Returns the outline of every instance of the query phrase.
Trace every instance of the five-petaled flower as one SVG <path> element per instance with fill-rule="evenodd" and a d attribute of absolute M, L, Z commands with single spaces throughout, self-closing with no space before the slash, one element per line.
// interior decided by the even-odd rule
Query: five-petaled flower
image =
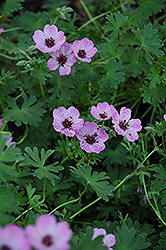
<path fill-rule="evenodd" d="M 53 122 L 54 129 L 59 132 L 66 135 L 67 136 L 72 137 L 75 135 L 75 131 L 79 129 L 83 126 L 84 120 L 81 118 L 79 118 L 80 114 L 78 110 L 72 106 L 67 109 L 67 110 L 63 107 L 59 107 L 58 109 L 54 109 L 53 114 L 54 119 Z"/>
<path fill-rule="evenodd" d="M 97 237 L 101 235 L 104 235 L 103 240 L 103 246 L 107 246 L 109 250 L 114 250 L 110 247 L 114 245 L 115 245 L 116 241 L 115 236 L 112 234 L 110 234 L 106 235 L 106 233 L 105 229 L 101 228 L 100 229 L 96 228 L 94 228 L 93 231 L 94 231 L 92 239 L 93 240 Z"/>
<path fill-rule="evenodd" d="M 3 250 L 30 250 L 30 246 L 28 241 L 26 238 L 24 230 L 20 227 L 16 225 L 9 225 L 11 224 L 7 225 L 4 228 L 0 226 L 0 249 Z"/>
<path fill-rule="evenodd" d="M 80 141 L 80 145 L 82 149 L 89 153 L 93 152 L 98 153 L 103 150 L 105 149 L 105 144 L 102 142 L 105 142 L 109 137 L 107 133 L 106 133 L 104 129 L 99 128 L 97 124 L 93 122 L 86 122 L 83 127 L 76 131 L 76 136 Z"/>
<path fill-rule="evenodd" d="M 71 71 L 71 67 L 76 61 L 76 59 L 73 53 L 72 52 L 72 45 L 66 42 L 65 42 L 58 51 L 54 52 L 50 52 L 50 55 L 54 58 L 50 58 L 47 63 L 48 68 L 51 70 L 56 70 L 58 67 L 59 65 L 59 74 L 62 75 L 69 75 Z"/>
<path fill-rule="evenodd" d="M 116 112 L 113 116 L 112 121 L 115 124 L 114 127 L 115 130 L 119 135 L 126 136 L 126 137 L 129 141 L 133 142 L 139 138 L 137 131 L 139 131 L 142 129 L 141 122 L 139 119 L 131 119 L 130 121 L 131 115 L 131 110 L 125 107 L 122 107 L 119 115 L 117 111 Z"/>
<path fill-rule="evenodd" d="M 97 106 L 98 107 L 92 106 L 91 109 L 91 115 L 97 119 L 98 120 L 107 120 L 111 118 L 114 114 L 116 111 L 116 110 L 113 105 L 110 105 L 106 102 L 102 103 L 98 103 Z"/>
<path fill-rule="evenodd" d="M 75 57 L 76 57 L 83 62 L 89 62 L 87 63 L 91 62 L 91 57 L 93 57 L 97 51 L 98 51 L 96 47 L 94 47 L 94 45 L 92 41 L 87 38 L 83 38 L 81 41 L 77 40 L 74 41 L 72 47 L 73 51 L 75 55 Z"/>
<path fill-rule="evenodd" d="M 66 38 L 63 31 L 59 31 L 58 33 L 58 29 L 55 25 L 51 25 L 51 27 L 48 23 L 44 28 L 44 32 L 40 30 L 36 30 L 33 36 L 33 40 L 35 41 L 36 45 L 35 45 L 37 49 L 38 49 L 44 53 L 49 53 L 54 51 L 59 50 L 63 43 L 65 42 Z"/>
<path fill-rule="evenodd" d="M 70 247 L 69 243 L 68 243 L 72 236 L 72 231 L 69 226 L 65 221 L 61 221 L 57 223 L 55 217 L 52 215 L 39 215 L 36 221 L 35 225 L 28 225 L 25 229 L 30 245 L 34 247 L 37 250 L 65 250 L 70 249 Z"/>

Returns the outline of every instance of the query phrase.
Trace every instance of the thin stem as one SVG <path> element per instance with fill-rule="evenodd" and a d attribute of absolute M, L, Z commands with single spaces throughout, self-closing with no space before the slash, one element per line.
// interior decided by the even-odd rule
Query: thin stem
<path fill-rule="evenodd" d="M 141 117 L 140 119 L 143 119 L 146 115 L 152 108 L 152 106 L 150 106 L 144 113 Z"/>
<path fill-rule="evenodd" d="M 150 123 L 154 122 L 153 121 L 154 114 L 156 110 L 156 108 L 154 108 L 151 115 Z"/>
<path fill-rule="evenodd" d="M 143 184 L 146 197 L 147 200 L 150 205 L 153 209 L 157 216 L 164 225 L 166 226 L 166 222 L 161 218 L 160 212 L 156 210 L 156 209 L 153 205 L 149 199 L 147 191 L 145 181 L 143 172 L 142 174 L 141 172 Z"/>
<path fill-rule="evenodd" d="M 61 207 L 62 207 L 71 203 L 72 203 L 76 202 L 80 200 L 82 196 L 85 192 L 87 188 L 88 184 L 85 186 L 85 188 L 78 198 L 64 203 L 60 205 L 53 210 L 47 215 L 49 215 L 53 213 Z"/>
<path fill-rule="evenodd" d="M 4 33 L 9 32 L 17 30 L 20 30 L 22 28 L 20 27 L 14 27 L 16 28 L 7 29 L 2 32 Z"/>
<path fill-rule="evenodd" d="M 29 125 L 25 124 L 26 128 L 25 134 L 24 135 L 20 141 L 16 142 L 17 145 L 22 143 L 25 139 L 28 133 L 28 126 Z"/>
<path fill-rule="evenodd" d="M 141 46 L 138 51 L 137 57 L 136 64 L 138 63 L 141 50 L 143 45 L 141 43 Z"/>
<path fill-rule="evenodd" d="M 92 18 L 81 26 L 81 27 L 78 28 L 78 32 L 79 31 L 81 30 L 92 22 L 93 22 L 98 19 L 110 13 L 111 13 L 111 11 L 107 11 L 107 12 L 101 14 L 97 16 Z"/>
<path fill-rule="evenodd" d="M 39 203 L 43 203 L 45 201 L 45 197 L 46 183 L 46 177 L 44 175 L 44 180 L 43 193 L 43 200 Z"/>
<path fill-rule="evenodd" d="M 15 223 L 19 218 L 34 208 L 32 207 L 31 207 L 26 210 L 21 214 L 14 220 L 9 224 L 11 224 Z"/>
<path fill-rule="evenodd" d="M 86 207 L 83 208 L 70 217 L 69 219 L 73 219 L 76 215 L 80 213 L 95 203 L 102 199 L 100 196 L 99 198 L 94 201 L 86 206 Z"/>
<path fill-rule="evenodd" d="M 80 0 L 80 2 L 85 11 L 90 19 L 92 20 L 93 18 L 90 12 L 85 4 L 83 0 Z M 96 28 L 100 34 L 101 36 L 102 34 L 102 33 L 99 27 L 96 22 L 96 21 L 93 20 L 92 22 L 93 22 Z"/>
<path fill-rule="evenodd" d="M 0 53 L 0 56 L 4 57 L 11 60 L 18 60 L 20 58 L 16 57 L 13 57 Z"/>
<path fill-rule="evenodd" d="M 39 82 L 39 83 L 41 91 L 43 98 L 44 99 L 46 103 L 51 103 L 46 99 L 45 95 L 42 83 L 39 77 L 38 76 Z"/>

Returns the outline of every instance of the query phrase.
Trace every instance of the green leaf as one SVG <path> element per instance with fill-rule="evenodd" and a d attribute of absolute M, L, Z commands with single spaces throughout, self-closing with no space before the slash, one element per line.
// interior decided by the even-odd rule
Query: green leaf
<path fill-rule="evenodd" d="M 19 148 L 15 147 L 14 149 L 12 144 L 7 148 L 5 150 L 5 144 L 7 140 L 6 136 L 5 138 L 0 132 L 0 183 L 2 182 L 6 182 L 9 180 L 14 178 L 17 174 L 15 171 L 14 167 L 14 163 L 17 161 L 18 161 L 22 160 L 22 156 Z"/>
<path fill-rule="evenodd" d="M 14 53 L 15 54 L 19 54 L 19 57 L 23 57 L 22 52 L 22 51 L 25 52 L 23 51 L 28 51 L 29 47 L 33 45 L 31 39 L 27 40 L 27 36 L 24 34 L 20 34 L 19 37 L 18 43 L 11 42 L 8 37 L 6 40 L 2 40 L 2 46 L 5 51 L 6 51 L 10 54 Z"/>
<path fill-rule="evenodd" d="M 34 167 L 38 169 L 34 171 L 33 176 L 37 176 L 37 178 L 41 180 L 42 179 L 45 177 L 53 184 L 51 185 L 55 185 L 55 179 L 59 179 L 59 177 L 54 173 L 58 173 L 64 169 L 62 166 L 58 166 L 57 163 L 59 162 L 54 162 L 53 164 L 45 166 L 46 161 L 54 152 L 54 150 L 49 150 L 45 152 L 45 151 L 42 147 L 40 154 L 40 155 L 37 147 L 34 147 L 33 150 L 29 147 L 26 147 L 25 149 L 26 153 L 24 154 L 25 158 L 23 162 L 21 164 L 22 166 L 27 165 L 33 166 Z"/>
<path fill-rule="evenodd" d="M 159 106 L 159 103 L 161 103 L 165 101 L 166 97 L 166 90 L 164 86 L 156 86 L 156 88 L 154 88 L 154 87 L 150 89 L 149 87 L 145 86 L 144 86 L 139 89 L 143 92 L 142 95 L 144 97 L 143 99 L 143 103 L 149 102 L 148 103 L 153 105 L 155 107 Z"/>
<path fill-rule="evenodd" d="M 3 119 L 9 121 L 15 121 L 16 126 L 21 126 L 22 123 L 27 124 L 34 125 L 36 128 L 41 120 L 42 122 L 41 116 L 47 111 L 41 107 L 44 105 L 40 102 L 36 104 L 33 104 L 36 102 L 37 98 L 34 96 L 30 96 L 29 98 L 25 95 L 23 95 L 23 103 L 20 109 L 18 105 L 17 104 L 15 98 L 8 97 L 8 103 L 11 108 L 7 109 L 4 110 L 4 115 Z"/>
<path fill-rule="evenodd" d="M 112 57 L 116 58 L 116 59 L 120 60 L 121 56 L 122 56 L 125 49 L 126 48 L 120 47 L 122 46 L 117 47 L 117 44 L 115 42 L 111 41 L 104 43 L 100 45 L 98 45 L 99 52 L 104 59 L 106 59 L 106 60 L 111 58 Z"/>
<path fill-rule="evenodd" d="M 125 80 L 125 78 L 123 77 L 125 73 L 122 71 L 123 69 L 122 63 L 119 61 L 120 62 L 115 61 L 117 60 L 113 58 L 109 60 L 107 67 L 107 72 L 103 77 L 99 83 L 99 84 L 101 88 L 108 87 L 116 89 L 118 88 L 118 84 L 119 84 Z"/>
<path fill-rule="evenodd" d="M 158 57 L 162 55 L 164 55 L 164 53 L 163 51 L 158 48 L 160 48 L 164 45 L 160 43 L 162 42 L 161 41 L 158 37 L 160 36 L 157 34 L 156 34 L 158 31 L 158 29 L 154 29 L 153 25 L 150 22 L 148 25 L 144 25 L 144 27 L 143 29 L 137 28 L 137 30 L 132 30 L 133 34 L 134 32 L 137 38 L 141 43 L 141 47 L 145 50 L 146 59 L 149 64 L 151 64 L 153 59 L 154 59 L 152 55 L 153 54 L 157 56 Z"/>
<path fill-rule="evenodd" d="M 71 172 L 75 174 L 78 177 L 82 179 L 85 179 L 87 182 L 91 187 L 97 194 L 100 197 L 104 200 L 107 201 L 109 200 L 108 196 L 112 196 L 112 191 L 114 191 L 114 187 L 111 185 L 110 185 L 108 181 L 105 180 L 109 179 L 108 175 L 107 177 L 105 172 L 101 172 L 99 173 L 96 171 L 95 170 L 92 174 L 92 168 L 93 167 L 89 166 L 86 168 L 80 165 L 78 165 L 78 168 L 71 167 Z"/>
<path fill-rule="evenodd" d="M 107 32 L 111 31 L 111 35 L 110 35 L 113 39 L 117 38 L 120 30 L 120 28 L 124 27 L 124 26 L 127 21 L 128 17 L 125 16 L 119 12 L 115 13 L 114 12 L 114 16 L 112 13 L 108 16 L 106 18 L 108 21 L 104 27 L 103 27 L 106 32 Z"/>
<path fill-rule="evenodd" d="M 160 68 L 158 67 L 156 68 L 153 64 L 152 67 L 150 69 L 151 73 L 148 74 L 147 79 L 150 80 L 150 89 L 155 88 L 156 88 L 156 84 L 160 85 L 159 84 L 161 83 Z"/>
<path fill-rule="evenodd" d="M 159 12 L 161 12 L 164 7 L 165 0 L 141 0 L 141 3 L 139 7 L 138 6 L 138 10 L 140 10 L 143 16 L 143 17 L 147 18 L 153 14 L 153 13 L 156 14 Z"/>
<path fill-rule="evenodd" d="M 15 11 L 17 11 L 23 8 L 21 4 L 19 3 L 24 2 L 26 1 L 24 0 L 6 0 L 6 12 L 7 16 L 11 13 Z"/>
<path fill-rule="evenodd" d="M 116 230 L 114 234 L 116 239 L 116 244 L 114 248 L 116 250 L 122 249 L 125 250 L 139 250 L 148 248 L 151 244 L 151 243 L 145 241 L 145 237 L 141 235 L 142 236 L 135 236 L 136 232 L 134 228 L 129 229 L 127 226 L 122 226 L 121 229 L 118 225 L 117 229 L 117 233 Z"/>
<path fill-rule="evenodd" d="M 122 61 L 124 68 L 125 72 L 126 70 L 126 74 L 129 73 L 132 77 L 136 77 L 140 74 L 142 74 L 142 71 L 149 66 L 145 59 L 141 60 L 142 61 L 138 60 L 138 51 L 134 51 L 133 49 L 128 47 L 126 51 L 122 54 Z"/>

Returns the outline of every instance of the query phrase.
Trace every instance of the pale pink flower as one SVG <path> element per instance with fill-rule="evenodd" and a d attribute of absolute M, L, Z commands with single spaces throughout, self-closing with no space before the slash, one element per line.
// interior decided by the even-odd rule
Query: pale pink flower
<path fill-rule="evenodd" d="M 66 135 L 67 136 L 72 137 L 75 135 L 75 131 L 83 126 L 84 120 L 80 118 L 79 119 L 80 114 L 78 110 L 72 106 L 67 109 L 63 107 L 59 107 L 58 109 L 54 109 L 53 114 L 53 119 L 54 117 L 53 123 L 54 129 L 59 132 Z"/>
<path fill-rule="evenodd" d="M 112 121 L 115 125 L 114 126 L 115 131 L 120 135 L 125 136 L 128 140 L 133 142 L 139 138 L 137 131 L 139 131 L 142 129 L 141 122 L 139 119 L 131 119 L 130 121 L 131 115 L 131 110 L 125 107 L 122 107 L 120 111 L 120 114 L 117 113 L 119 112 L 114 113 L 112 120 Z"/>
<path fill-rule="evenodd" d="M 34 247 L 37 250 L 65 250 L 70 249 L 70 247 L 69 243 L 68 243 L 72 236 L 72 231 L 69 226 L 65 221 L 61 221 L 57 223 L 54 215 L 39 215 L 36 221 L 35 225 L 28 225 L 25 229 L 30 245 Z"/>
<path fill-rule="evenodd" d="M 94 47 L 94 45 L 92 41 L 87 38 L 82 39 L 81 41 L 77 40 L 74 41 L 73 44 L 72 48 L 75 55 L 75 57 L 76 57 L 83 62 L 89 62 L 87 63 L 91 62 L 91 57 L 93 57 L 97 51 L 98 51 L 96 47 Z"/>
<path fill-rule="evenodd" d="M 5 149 L 12 145 L 13 145 L 13 149 L 16 145 L 17 144 L 13 141 L 12 140 L 12 136 L 3 136 L 9 139 L 7 140 L 5 145 Z"/>
<path fill-rule="evenodd" d="M 40 30 L 36 30 L 33 36 L 33 40 L 35 41 L 36 45 L 35 45 L 37 49 L 38 49 L 44 53 L 49 53 L 54 51 L 59 50 L 63 43 L 65 42 L 66 38 L 63 31 L 59 31 L 58 33 L 58 29 L 55 25 L 51 25 L 51 27 L 48 23 L 44 28 L 44 32 Z"/>
<path fill-rule="evenodd" d="M 82 149 L 89 153 L 93 152 L 98 153 L 103 150 L 105 149 L 105 144 L 102 142 L 105 142 L 109 137 L 107 133 L 106 133 L 104 129 L 99 128 L 97 124 L 93 122 L 86 122 L 82 128 L 76 131 L 76 136 L 80 141 L 80 145 Z"/>
<path fill-rule="evenodd" d="M 103 246 L 107 246 L 109 250 L 114 250 L 110 247 L 114 245 L 115 245 L 116 241 L 115 236 L 112 234 L 110 234 L 106 235 L 106 233 L 105 229 L 99 228 L 101 229 L 96 228 L 92 229 L 94 230 L 94 233 L 92 239 L 93 240 L 97 237 L 101 235 L 104 235 L 103 240 Z"/>
<path fill-rule="evenodd" d="M 3 124 L 3 120 L 1 118 L 0 121 L 0 130 Z"/>
<path fill-rule="evenodd" d="M 97 106 L 98 107 L 92 106 L 91 109 L 91 115 L 97 119 L 98 120 L 107 120 L 111 118 L 116 111 L 116 110 L 113 105 L 110 105 L 106 102 L 102 103 L 98 103 Z"/>
<path fill-rule="evenodd" d="M 163 117 L 166 122 L 166 114 L 164 114 Z"/>
<path fill-rule="evenodd" d="M 51 70 L 56 70 L 58 67 L 59 65 L 59 74 L 62 75 L 69 75 L 71 71 L 71 67 L 76 61 L 76 59 L 73 53 L 72 52 L 72 45 L 66 42 L 65 42 L 58 51 L 54 52 L 50 52 L 50 55 L 54 58 L 50 58 L 47 63 L 48 68 Z"/>
<path fill-rule="evenodd" d="M 20 227 L 16 225 L 9 225 L 11 224 L 7 225 L 4 228 L 0 226 L 0 249 L 3 250 L 30 250 L 30 246 L 29 243 L 26 238 L 24 232 L 24 230 Z"/>
<path fill-rule="evenodd" d="M 0 28 L 0 36 L 4 30 L 3 28 Z"/>

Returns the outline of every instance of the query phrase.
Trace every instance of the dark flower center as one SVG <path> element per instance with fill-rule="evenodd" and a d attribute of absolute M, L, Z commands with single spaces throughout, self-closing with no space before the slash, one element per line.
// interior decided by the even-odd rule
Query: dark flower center
<path fill-rule="evenodd" d="M 85 50 L 79 50 L 78 55 L 79 57 L 84 58 L 86 57 L 86 54 Z"/>
<path fill-rule="evenodd" d="M 96 138 L 97 134 L 96 132 L 95 134 L 90 136 L 91 135 L 85 135 L 85 141 L 90 144 L 92 145 L 94 143 L 98 143 L 98 141 L 96 141 L 95 136 Z"/>
<path fill-rule="evenodd" d="M 127 124 L 126 120 L 122 121 L 119 122 L 119 126 L 122 130 L 126 131 L 128 128 L 128 122 Z"/>
<path fill-rule="evenodd" d="M 66 64 L 67 58 L 65 55 L 62 54 L 58 57 L 57 58 L 58 63 L 62 66 L 64 66 L 65 62 Z"/>
<path fill-rule="evenodd" d="M 1 250 L 11 250 L 11 248 L 10 248 L 6 245 L 2 245 L 0 249 Z"/>
<path fill-rule="evenodd" d="M 52 239 L 52 237 L 48 235 L 46 236 L 42 239 L 42 244 L 44 244 L 46 246 L 51 246 L 53 244 Z M 5 248 L 5 250 L 6 250 L 6 249 Z"/>
<path fill-rule="evenodd" d="M 66 119 L 62 122 L 62 123 L 65 128 L 71 128 L 71 125 L 74 124 L 70 121 Z"/>
<path fill-rule="evenodd" d="M 56 41 L 51 37 L 47 39 L 45 39 L 45 45 L 50 48 L 55 45 L 54 41 Z"/>
<path fill-rule="evenodd" d="M 107 117 L 106 113 L 104 112 L 105 113 L 100 113 L 99 116 L 103 119 Z"/>

